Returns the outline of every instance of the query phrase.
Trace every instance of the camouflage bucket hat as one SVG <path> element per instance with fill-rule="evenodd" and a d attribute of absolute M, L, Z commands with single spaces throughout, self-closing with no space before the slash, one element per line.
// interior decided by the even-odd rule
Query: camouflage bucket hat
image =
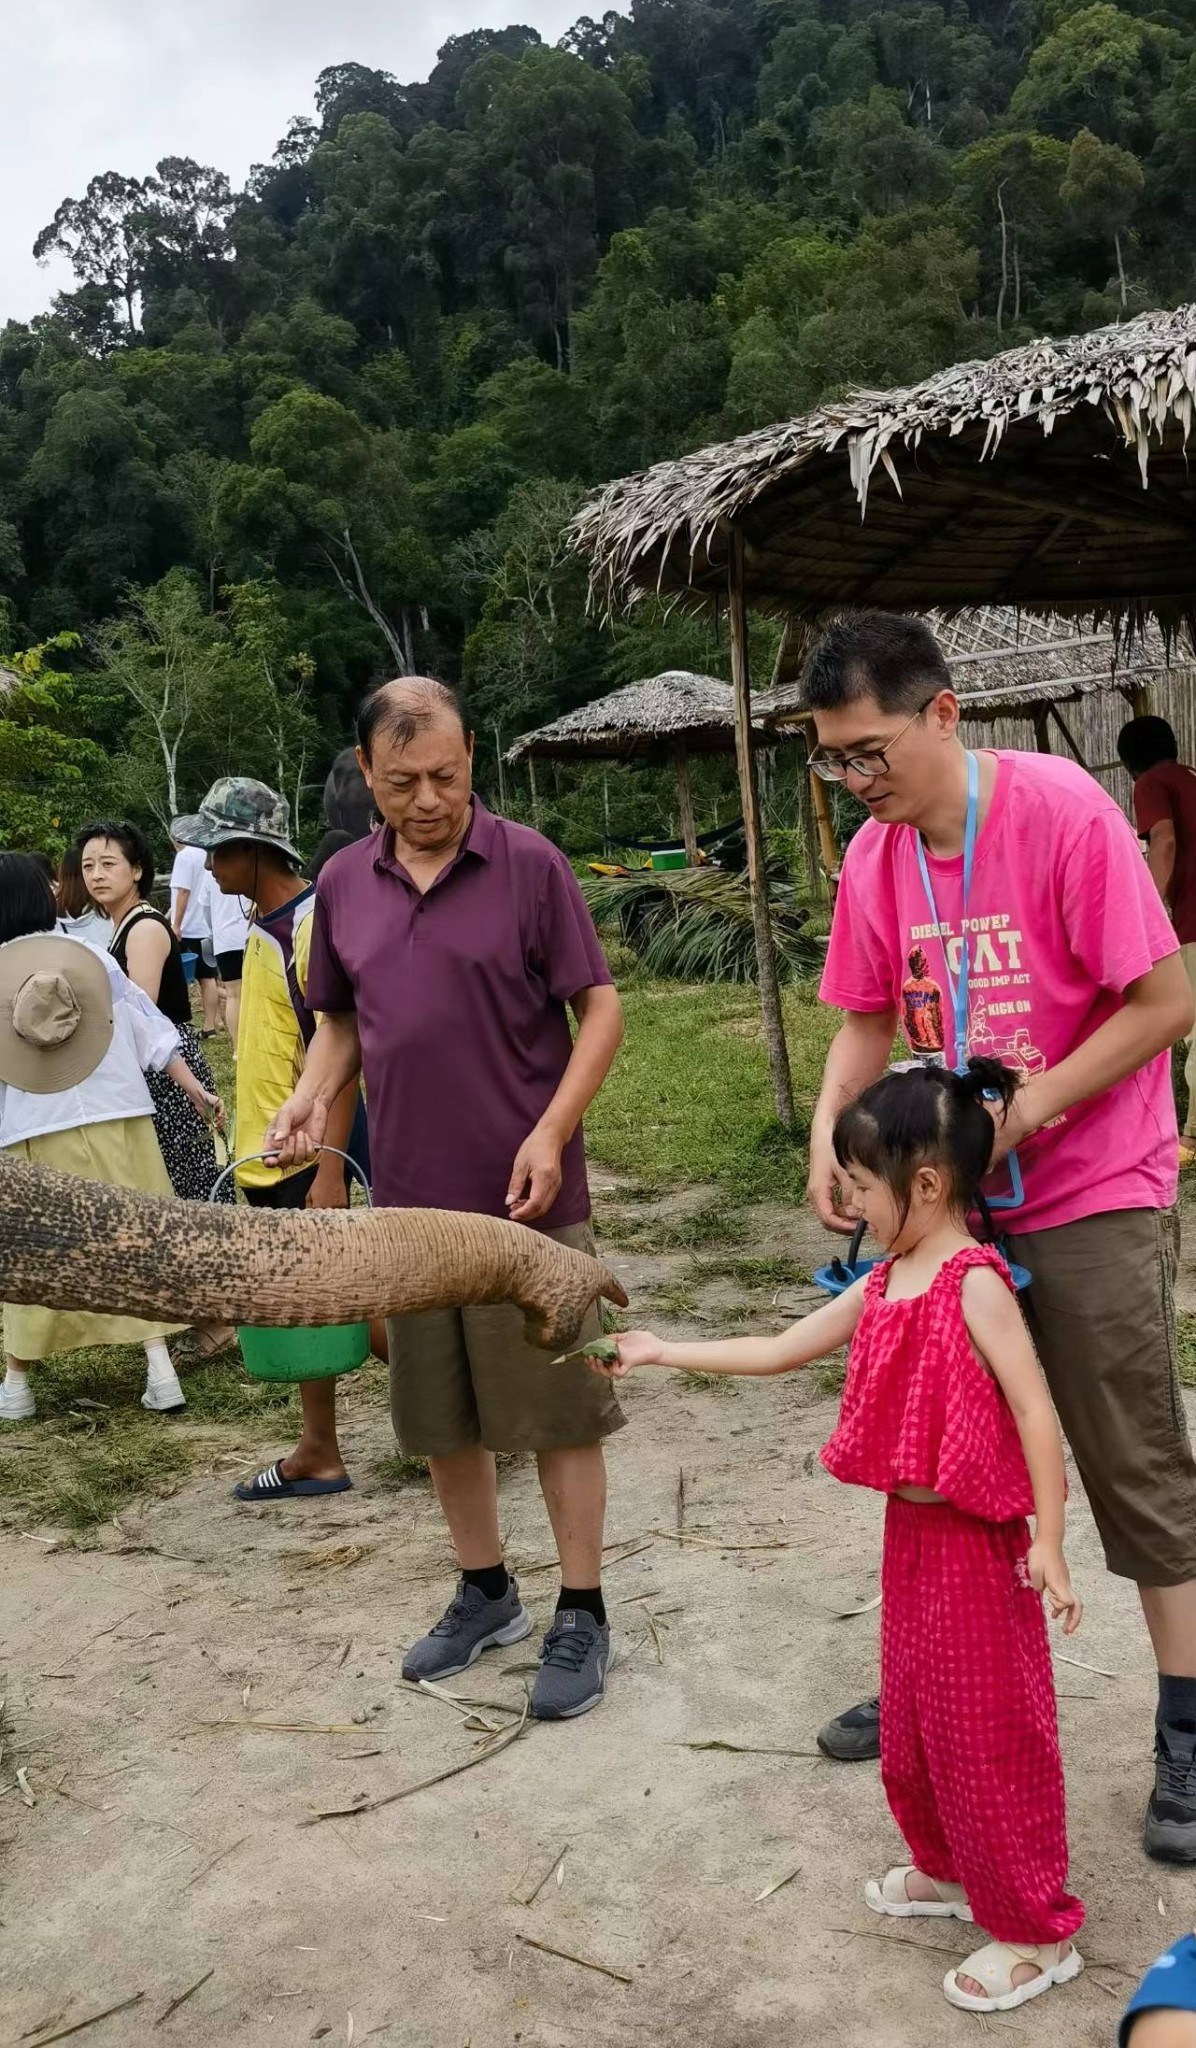
<path fill-rule="evenodd" d="M 197 813 L 179 817 L 171 821 L 171 837 L 180 844 L 207 850 L 238 841 L 272 846 L 299 865 L 303 859 L 291 840 L 288 800 L 252 777 L 225 777 L 212 784 Z"/>

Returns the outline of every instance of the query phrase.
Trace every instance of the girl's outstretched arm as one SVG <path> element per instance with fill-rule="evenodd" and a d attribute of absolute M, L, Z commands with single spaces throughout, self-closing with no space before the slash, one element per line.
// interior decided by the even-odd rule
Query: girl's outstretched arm
<path fill-rule="evenodd" d="M 591 1358 L 592 1368 L 609 1377 L 620 1377 L 635 1366 L 661 1366 L 682 1370 L 742 1376 L 767 1376 L 798 1369 L 843 1347 L 854 1334 L 863 1308 L 864 1280 L 776 1336 L 704 1342 L 670 1342 L 645 1331 L 632 1331 L 618 1336 L 618 1360 L 606 1366 Z"/>
<path fill-rule="evenodd" d="M 1063 1550 L 1066 1488 L 1063 1448 L 1059 1427 L 1041 1369 L 1019 1309 L 1006 1284 L 991 1267 L 974 1267 L 965 1274 L 961 1297 L 965 1321 L 974 1346 L 995 1377 L 1014 1416 L 1030 1476 L 1035 1504 L 1035 1536 L 1027 1562 L 1034 1590 L 1048 1592 L 1055 1620 L 1064 1615 L 1064 1634 L 1071 1635 L 1082 1617 L 1082 1604 L 1073 1589 Z"/>

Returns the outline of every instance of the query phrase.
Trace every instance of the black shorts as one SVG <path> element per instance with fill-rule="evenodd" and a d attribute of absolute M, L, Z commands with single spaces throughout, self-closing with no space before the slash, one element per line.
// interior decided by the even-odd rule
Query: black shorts
<path fill-rule="evenodd" d="M 217 969 L 215 963 L 205 958 L 202 949 L 202 941 L 191 939 L 181 939 L 180 950 L 185 959 L 192 956 L 195 960 L 195 970 L 194 979 L 198 981 L 215 980 L 217 975 Z"/>
<path fill-rule="evenodd" d="M 228 983 L 241 982 L 244 956 L 243 949 L 216 952 L 216 963 L 220 981 Z"/>
<path fill-rule="evenodd" d="M 241 1190 L 249 1206 L 282 1210 L 301 1210 L 305 1208 L 308 1195 L 316 1177 L 316 1165 L 312 1164 L 300 1171 L 270 1185 L 257 1187 L 249 1186 Z"/>

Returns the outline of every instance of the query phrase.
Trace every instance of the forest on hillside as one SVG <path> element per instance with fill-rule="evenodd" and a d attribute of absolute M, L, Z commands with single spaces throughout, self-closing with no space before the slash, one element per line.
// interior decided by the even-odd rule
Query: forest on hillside
<path fill-rule="evenodd" d="M 1196 297 L 1196 0 L 632 0 L 628 12 L 581 19 L 556 48 L 522 26 L 453 37 L 424 82 L 345 62 L 318 75 L 313 102 L 238 192 L 219 168 L 180 158 L 98 172 L 82 195 L 65 197 L 35 247 L 67 256 L 76 282 L 43 315 L 0 332 L 0 843 L 54 847 L 82 814 L 119 809 L 160 825 L 222 772 L 251 772 L 287 789 L 310 838 L 323 774 L 364 688 L 389 673 L 428 671 L 463 682 L 479 737 L 483 790 L 498 795 L 497 754 L 519 731 L 617 684 L 676 665 L 728 672 L 714 626 L 645 609 L 607 630 L 586 613 L 584 567 L 566 550 L 565 527 L 585 492 L 606 478 L 802 411 L 849 385 L 910 382 L 952 361 Z M 594 771 L 558 780 L 549 818 L 566 842 L 601 836 Z M 618 830 L 648 830 L 655 786 L 621 775 L 605 790 Z M 502 796 L 518 815 L 525 788 L 516 770 Z"/>

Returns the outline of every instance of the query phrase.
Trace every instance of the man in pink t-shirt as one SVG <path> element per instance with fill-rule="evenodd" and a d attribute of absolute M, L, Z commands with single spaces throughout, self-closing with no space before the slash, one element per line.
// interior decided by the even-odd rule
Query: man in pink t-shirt
<path fill-rule="evenodd" d="M 978 1052 L 1021 1068 L 1025 1082 L 996 1140 L 999 1159 L 1015 1146 L 1024 1179 L 1025 1205 L 1011 1214 L 1010 1253 L 1034 1275 L 1026 1308 L 1048 1382 L 1098 1525 L 1110 1571 L 1136 1580 L 1160 1671 L 1155 1784 L 1144 1827 L 1147 1850 L 1165 1859 L 1196 1863 L 1196 1476 L 1174 1364 L 1172 1289 L 1179 1240 L 1175 1220 L 1177 1138 L 1168 1049 L 1192 1027 L 1193 1004 L 1174 933 L 1121 810 L 1078 765 L 1045 754 L 980 752 L 974 870 L 966 905 L 962 869 L 970 776 L 949 669 L 931 632 L 920 620 L 864 613 L 839 620 L 812 654 L 805 686 L 820 741 L 814 765 L 844 784 L 872 813 L 846 852 L 821 996 L 846 1013 L 830 1052 L 811 1134 L 810 1200 L 829 1229 L 850 1230 L 830 1136 L 837 1111 L 884 1071 L 908 1003 L 911 953 L 943 990 L 944 1058 L 953 1065 Z M 845 1758 L 879 1753 L 879 1703 L 867 1701 L 828 1725 L 818 1739 L 828 1753 Z M 956 1046 L 953 999 L 966 942 L 967 1045 Z M 988 1192 L 1008 1193 L 1008 1172 L 998 1165 Z"/>

